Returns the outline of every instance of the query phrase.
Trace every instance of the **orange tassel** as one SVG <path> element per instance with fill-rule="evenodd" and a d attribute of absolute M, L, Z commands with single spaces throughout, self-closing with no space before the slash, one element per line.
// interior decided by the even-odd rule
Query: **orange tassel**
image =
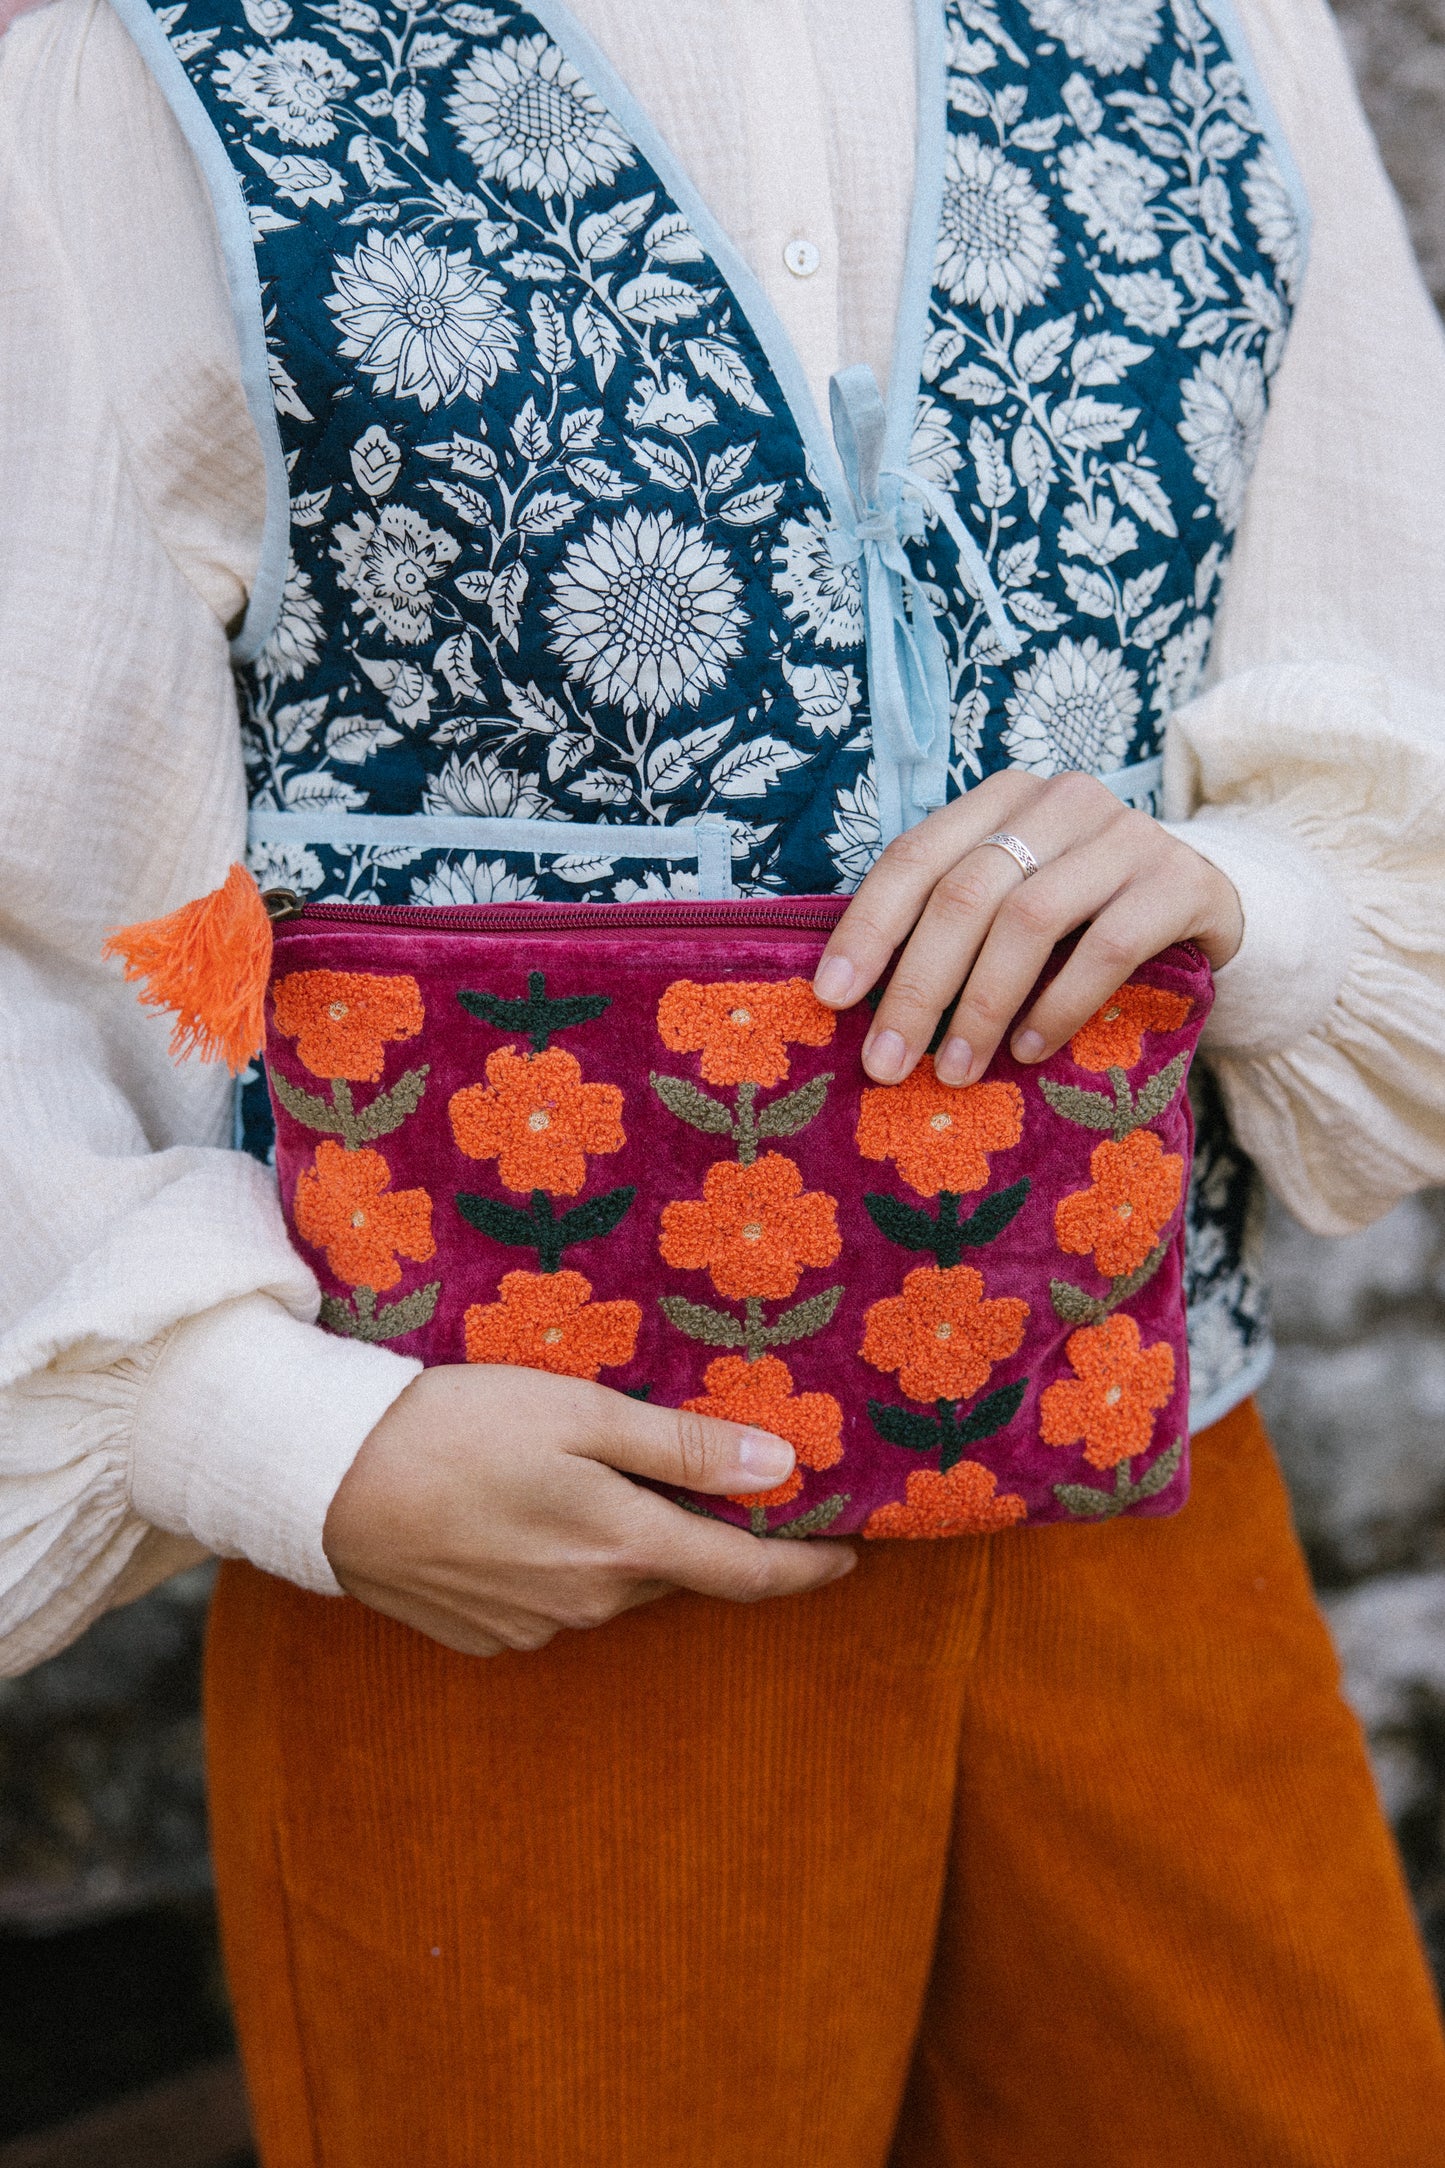
<path fill-rule="evenodd" d="M 272 926 L 254 879 L 242 865 L 233 863 L 221 887 L 157 919 L 114 930 L 104 943 L 103 956 L 124 958 L 126 980 L 147 982 L 139 998 L 144 1005 L 175 1011 L 177 1020 L 168 1049 L 175 1060 L 197 1051 L 202 1061 L 224 1060 L 233 1075 L 239 1074 L 265 1043 L 264 1001 L 272 964 Z"/>

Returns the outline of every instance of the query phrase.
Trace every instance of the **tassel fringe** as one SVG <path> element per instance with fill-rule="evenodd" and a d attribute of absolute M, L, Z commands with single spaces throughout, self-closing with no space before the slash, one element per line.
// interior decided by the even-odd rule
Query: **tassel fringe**
<path fill-rule="evenodd" d="M 272 965 L 272 926 L 253 877 L 241 864 L 233 864 L 220 888 L 159 918 L 110 932 L 101 954 L 123 960 L 126 981 L 144 982 L 141 1003 L 176 1014 L 169 1050 L 174 1060 L 196 1053 L 204 1063 L 220 1059 L 237 1076 L 262 1048 L 265 1034 L 264 1003 Z"/>

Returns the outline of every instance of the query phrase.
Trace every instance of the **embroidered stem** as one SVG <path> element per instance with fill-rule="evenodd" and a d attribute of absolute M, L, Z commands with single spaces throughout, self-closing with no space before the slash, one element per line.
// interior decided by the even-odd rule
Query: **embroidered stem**
<path fill-rule="evenodd" d="M 738 1085 L 737 1092 L 735 1137 L 737 1142 L 739 1163 L 744 1166 L 751 1166 L 758 1157 L 758 1129 L 755 1111 L 756 1083 L 745 1081 Z"/>
<path fill-rule="evenodd" d="M 1073 1517 L 1101 1519 L 1115 1516 L 1162 1492 L 1175 1477 L 1183 1457 L 1183 1439 L 1179 1437 L 1136 1481 L 1131 1478 L 1131 1460 L 1125 1459 L 1117 1465 L 1113 1491 L 1107 1491 L 1087 1484 L 1060 1484 L 1054 1486 L 1054 1495 Z"/>
<path fill-rule="evenodd" d="M 471 1015 L 506 1031 L 514 1031 L 526 1037 L 534 1054 L 546 1052 L 551 1035 L 602 1015 L 611 1006 L 611 997 L 596 995 L 548 998 L 544 972 L 534 970 L 528 973 L 526 998 L 505 998 L 486 991 L 460 990 L 457 997 L 460 1004 Z"/>
<path fill-rule="evenodd" d="M 442 1283 L 437 1280 L 377 1310 L 375 1290 L 362 1286 L 354 1290 L 351 1304 L 330 1296 L 323 1297 L 320 1308 L 320 1322 L 326 1329 L 338 1335 L 372 1343 L 385 1343 L 426 1326 L 434 1314 Z"/>
<path fill-rule="evenodd" d="M 1167 1239 L 1160 1243 L 1132 1273 L 1111 1281 L 1108 1295 L 1103 1298 L 1094 1297 L 1075 1285 L 1055 1279 L 1050 1281 L 1050 1295 L 1056 1315 L 1064 1322 L 1073 1325 L 1095 1325 L 1103 1322 L 1122 1304 L 1140 1292 L 1155 1276 L 1171 1245 Z"/>
<path fill-rule="evenodd" d="M 536 1249 L 540 1272 L 550 1275 L 558 1271 L 566 1248 L 608 1234 L 620 1224 L 636 1197 L 636 1186 L 628 1185 L 601 1194 L 557 1215 L 551 1197 L 539 1188 L 533 1191 L 526 1211 L 503 1201 L 469 1193 L 457 1193 L 455 1200 L 461 1216 L 475 1229 L 508 1246 Z"/>
<path fill-rule="evenodd" d="M 984 1199 L 971 1215 L 960 1218 L 960 1195 L 941 1191 L 937 1216 L 883 1193 L 866 1193 L 863 1202 L 876 1227 L 889 1240 L 901 1248 L 931 1252 L 944 1270 L 959 1264 L 964 1251 L 991 1243 L 1012 1223 L 1031 1192 L 1029 1178 L 1024 1178 Z"/>
<path fill-rule="evenodd" d="M 758 1297 L 748 1297 L 745 1301 L 745 1320 L 743 1330 L 743 1342 L 747 1361 L 755 1361 L 764 1353 L 769 1337 L 764 1321 L 762 1303 Z"/>
<path fill-rule="evenodd" d="M 946 1474 L 963 1456 L 965 1447 L 1003 1432 L 1016 1416 L 1028 1389 L 1027 1377 L 999 1389 L 979 1401 L 969 1415 L 961 1417 L 962 1403 L 941 1398 L 936 1402 L 933 1417 L 873 1400 L 867 1405 L 875 1429 L 886 1441 L 920 1453 L 939 1452 L 939 1471 Z"/>

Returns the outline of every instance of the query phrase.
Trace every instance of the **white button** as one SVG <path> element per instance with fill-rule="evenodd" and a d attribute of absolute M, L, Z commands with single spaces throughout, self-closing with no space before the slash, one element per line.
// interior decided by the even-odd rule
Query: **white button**
<path fill-rule="evenodd" d="M 788 243 L 783 250 L 783 261 L 790 273 L 799 278 L 808 278 L 816 273 L 821 263 L 821 252 L 818 246 L 809 240 L 799 238 Z"/>

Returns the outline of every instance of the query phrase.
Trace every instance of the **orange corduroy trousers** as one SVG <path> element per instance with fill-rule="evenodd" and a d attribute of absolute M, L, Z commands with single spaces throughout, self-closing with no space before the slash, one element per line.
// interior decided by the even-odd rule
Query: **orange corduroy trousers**
<path fill-rule="evenodd" d="M 1179 1518 L 864 1547 L 856 1575 L 819 1595 L 747 1609 L 677 1596 L 531 1655 L 465 1660 L 351 1602 L 311 1597 L 242 1566 L 224 1569 L 213 1612 L 208 1685 L 214 1839 L 227 1956 L 264 2168 L 1070 2168 L 1440 2168 L 1445 2161 L 1445 2045 L 1397 1866 L 1307 1580 L 1265 1434 L 1248 1406 L 1197 1439 L 1195 1496 Z"/>

